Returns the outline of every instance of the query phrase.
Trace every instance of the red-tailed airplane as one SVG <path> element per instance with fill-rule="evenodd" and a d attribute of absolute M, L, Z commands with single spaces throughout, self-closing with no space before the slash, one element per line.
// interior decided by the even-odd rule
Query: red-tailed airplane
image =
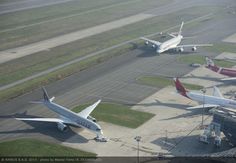
<path fill-rule="evenodd" d="M 224 78 L 220 80 L 227 81 L 236 80 L 236 69 L 230 68 L 218 67 L 220 66 L 215 65 L 213 61 L 210 58 L 206 57 L 206 68 L 207 68 L 215 72 L 229 77 L 230 78 Z"/>
<path fill-rule="evenodd" d="M 199 93 L 187 90 L 188 89 L 185 89 L 181 82 L 177 79 L 179 78 L 174 78 L 174 80 L 177 92 L 183 96 L 195 101 L 196 101 L 205 105 L 200 105 L 192 107 L 188 107 L 187 109 L 191 109 L 206 108 L 213 108 L 221 106 L 219 107 L 231 108 L 236 109 L 236 101 L 231 99 L 224 98 L 223 96 L 217 87 L 214 87 L 213 95 L 206 95 L 202 93 Z"/>

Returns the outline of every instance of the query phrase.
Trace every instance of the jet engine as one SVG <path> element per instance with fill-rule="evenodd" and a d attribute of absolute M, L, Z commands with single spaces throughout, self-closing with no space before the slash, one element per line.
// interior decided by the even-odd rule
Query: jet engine
<path fill-rule="evenodd" d="M 150 43 L 147 41 L 146 40 L 145 45 L 148 45 Z"/>
<path fill-rule="evenodd" d="M 196 51 L 197 49 L 197 47 L 195 45 L 193 48 L 192 46 L 192 51 Z"/>
<path fill-rule="evenodd" d="M 59 123 L 58 121 L 57 126 L 60 131 L 66 131 L 68 127 L 66 127 L 68 126 L 60 122 Z"/>
<path fill-rule="evenodd" d="M 184 50 L 184 48 L 182 47 L 178 49 L 179 52 L 183 52 Z"/>
<path fill-rule="evenodd" d="M 153 43 L 152 48 L 156 48 L 156 47 Z"/>
<path fill-rule="evenodd" d="M 96 122 L 97 121 L 94 117 L 90 116 L 88 116 L 87 119 L 92 120 L 90 121 Z"/>

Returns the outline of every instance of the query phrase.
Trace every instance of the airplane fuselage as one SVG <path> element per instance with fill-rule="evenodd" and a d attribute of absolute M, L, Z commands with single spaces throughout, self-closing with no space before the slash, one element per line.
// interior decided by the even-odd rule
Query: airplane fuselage
<path fill-rule="evenodd" d="M 207 68 L 213 71 L 226 76 L 231 77 L 236 77 L 236 69 L 224 68 L 216 66 L 212 66 L 210 65 L 205 67 L 207 67 Z"/>
<path fill-rule="evenodd" d="M 206 95 L 200 93 L 190 92 L 186 92 L 186 95 L 191 99 L 198 102 L 208 104 L 212 104 L 219 105 L 223 107 L 227 107 L 236 109 L 236 101 L 234 100 L 218 97 L 214 96 Z"/>
<path fill-rule="evenodd" d="M 172 48 L 174 48 L 179 45 L 183 37 L 182 35 L 179 35 L 175 37 L 170 39 L 171 40 L 168 40 L 162 43 L 157 49 L 157 53 L 161 53 L 168 50 Z"/>
<path fill-rule="evenodd" d="M 102 134 L 101 127 L 96 123 L 88 119 L 81 117 L 75 113 L 64 107 L 52 102 L 44 102 L 44 105 L 50 109 L 51 110 L 57 113 L 61 116 L 66 118 L 67 120 L 71 121 L 73 125 L 79 127 L 86 128 L 96 133 Z"/>

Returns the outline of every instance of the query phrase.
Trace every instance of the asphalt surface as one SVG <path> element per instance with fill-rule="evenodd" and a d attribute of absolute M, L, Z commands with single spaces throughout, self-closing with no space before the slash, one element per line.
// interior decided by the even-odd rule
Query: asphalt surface
<path fill-rule="evenodd" d="M 185 64 L 178 63 L 176 59 L 178 55 L 171 53 L 166 53 L 159 56 L 154 53 L 151 49 L 145 48 L 139 48 L 131 52 L 115 58 L 86 70 L 49 85 L 46 87 L 50 96 L 56 96 L 55 102 L 67 107 L 71 108 L 77 105 L 87 102 L 93 102 L 101 98 L 104 101 L 113 101 L 126 104 L 135 104 L 150 95 L 156 92 L 159 89 L 137 83 L 136 78 L 146 75 L 158 75 L 162 74 L 168 76 L 181 76 L 193 70 L 194 69 Z M 27 103 L 33 100 L 38 100 L 43 97 L 41 90 L 35 90 L 35 91 L 0 104 L 1 111 L 0 122 L 0 141 L 21 137 L 35 137 L 52 141 L 64 141 L 80 131 L 71 130 L 66 133 L 62 133 L 58 131 L 55 124 L 35 123 L 30 122 L 26 123 L 15 120 L 11 117 L 31 116 L 50 117 L 54 117 L 57 115 L 41 105 L 35 105 Z M 203 23 L 204 28 L 197 26 L 187 30 L 183 29 L 183 34 L 186 35 L 196 32 L 199 36 L 191 40 L 195 43 L 204 43 L 219 42 L 227 36 L 236 32 L 235 28 L 236 22 L 234 16 L 229 15 L 224 19 L 209 20 Z M 202 49 L 195 53 L 195 55 L 218 55 L 216 54 L 206 52 Z M 86 143 L 87 139 L 82 137 L 77 141 Z M 189 55 L 188 51 L 180 55 Z"/>
<path fill-rule="evenodd" d="M 126 41 L 121 43 L 107 48 L 99 51 L 94 52 L 82 57 L 80 57 L 71 61 L 67 62 L 64 63 L 52 68 L 46 70 L 36 74 L 30 76 L 16 81 L 12 83 L 7 84 L 0 87 L 0 91 L 6 89 L 10 88 L 19 84 L 21 84 L 25 82 L 33 79 L 47 74 L 65 67 L 70 65 L 81 61 L 89 58 L 103 53 L 114 49 L 122 46 L 126 44 L 131 44 L 136 41 L 140 39 L 141 38 L 137 38 L 135 39 Z M 189 21 L 185 22 L 185 24 L 190 23 L 195 21 L 204 19 L 212 15 L 213 14 L 208 14 L 196 18 Z M 163 32 L 167 32 L 175 28 L 180 26 L 178 25 L 171 27 L 162 31 Z M 147 37 L 158 34 L 156 33 L 152 34 L 150 34 L 143 37 Z M 1 60 L 0 62 L 1 64 Z"/>
<path fill-rule="evenodd" d="M 6 3 L 0 3 L 0 14 L 5 14 L 14 12 L 24 10 L 35 8 L 47 6 L 53 5 L 61 3 L 65 3 L 74 0 L 21 0 L 14 2 L 10 2 L 10 1 Z"/>

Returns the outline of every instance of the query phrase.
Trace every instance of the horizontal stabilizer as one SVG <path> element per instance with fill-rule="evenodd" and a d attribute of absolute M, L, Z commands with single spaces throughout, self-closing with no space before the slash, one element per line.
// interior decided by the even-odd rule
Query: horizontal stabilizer
<path fill-rule="evenodd" d="M 174 38 L 176 37 L 174 33 L 168 33 L 168 35 Z"/>
<path fill-rule="evenodd" d="M 189 110 L 198 109 L 206 108 L 209 109 L 218 107 L 220 105 L 210 104 L 204 104 L 204 107 L 203 105 L 193 106 L 195 107 L 190 107 L 186 108 Z"/>
<path fill-rule="evenodd" d="M 140 39 L 144 40 L 152 44 L 159 46 L 161 45 L 161 42 L 149 39 L 144 37 L 140 37 Z"/>

